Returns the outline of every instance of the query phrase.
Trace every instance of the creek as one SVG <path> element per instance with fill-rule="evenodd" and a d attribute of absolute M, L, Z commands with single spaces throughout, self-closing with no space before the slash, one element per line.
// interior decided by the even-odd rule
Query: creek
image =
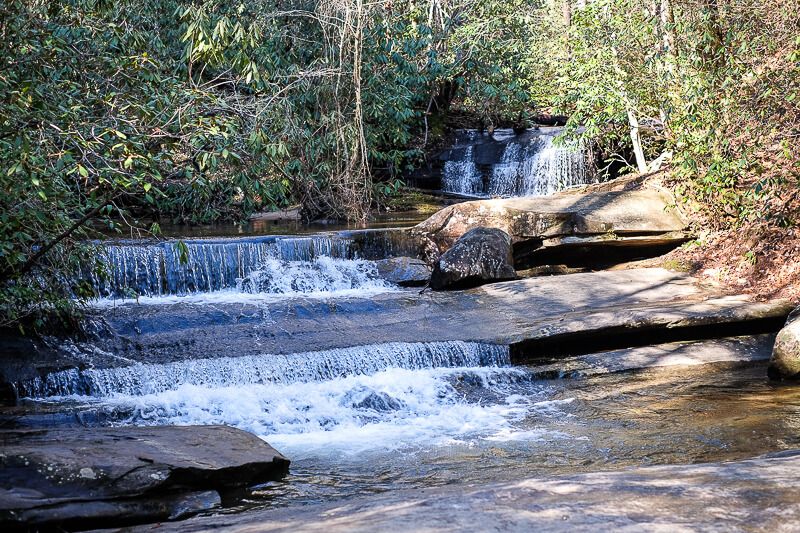
<path fill-rule="evenodd" d="M 462 341 L 415 342 L 415 326 L 403 325 L 408 342 L 378 342 L 326 349 L 310 344 L 292 353 L 241 353 L 233 341 L 224 357 L 204 357 L 202 337 L 191 359 L 128 361 L 106 367 L 93 365 L 92 342 L 64 347 L 85 362 L 78 368 L 60 370 L 17 384 L 21 399 L 16 425 L 146 426 L 227 424 L 258 435 L 292 460 L 290 474 L 284 479 L 222 496 L 227 512 L 281 506 L 301 510 L 304 504 L 334 502 L 398 490 L 510 481 L 531 477 L 613 470 L 636 466 L 724 461 L 800 447 L 800 391 L 772 387 L 766 380 L 764 358 L 768 358 L 772 340 L 759 340 L 747 363 L 710 364 L 624 372 L 610 371 L 594 359 L 579 375 L 568 372 L 575 359 L 555 359 L 562 371 L 543 371 L 534 364 L 512 364 L 509 345 Z M 418 249 L 405 233 L 384 220 L 379 229 L 353 230 L 329 227 L 325 232 L 276 234 L 287 228 L 254 228 L 251 234 L 234 236 L 214 228 L 206 237 L 188 233 L 182 241 L 114 240 L 98 243 L 111 276 L 105 278 L 87 270 L 76 274 L 102 296 L 90 304 L 96 313 L 109 316 L 135 306 L 175 306 L 179 322 L 192 323 L 192 305 L 215 310 L 230 318 L 232 306 L 248 305 L 267 317 L 279 307 L 292 317 L 323 323 L 326 315 L 308 310 L 326 305 L 330 316 L 346 315 L 349 309 L 367 309 L 376 296 L 397 294 L 398 308 L 418 297 L 419 289 L 400 288 L 380 276 L 375 262 L 388 257 L 417 255 Z M 442 167 L 443 189 L 476 196 L 546 194 L 588 181 L 581 151 L 553 145 L 553 132 L 535 131 L 516 136 L 500 131 L 490 141 L 476 132 L 465 132 Z M 133 319 L 129 329 L 137 331 L 141 323 Z M 548 360 L 548 353 L 536 353 L 534 358 Z"/>

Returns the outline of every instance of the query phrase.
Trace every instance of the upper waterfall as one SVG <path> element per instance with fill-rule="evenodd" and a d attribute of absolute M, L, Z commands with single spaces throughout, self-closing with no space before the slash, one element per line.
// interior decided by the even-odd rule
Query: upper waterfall
<path fill-rule="evenodd" d="M 495 130 L 492 134 L 474 130 L 463 130 L 457 135 L 455 145 L 439 157 L 444 160 L 442 171 L 442 191 L 478 197 L 547 195 L 569 187 L 588 183 L 585 153 L 577 143 L 567 141 L 560 143 L 555 142 L 555 137 L 561 132 L 561 128 L 546 128 L 539 130 L 527 130 L 519 135 L 510 130 Z"/>

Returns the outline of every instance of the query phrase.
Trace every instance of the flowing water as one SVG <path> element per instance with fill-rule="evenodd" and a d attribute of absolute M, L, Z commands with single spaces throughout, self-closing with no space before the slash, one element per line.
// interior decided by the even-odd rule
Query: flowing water
<path fill-rule="evenodd" d="M 225 496 L 226 511 L 330 501 L 404 488 L 421 489 L 452 484 L 517 480 L 526 477 L 617 469 L 629 466 L 716 461 L 749 457 L 767 452 L 800 447 L 800 391 L 773 387 L 766 380 L 764 366 L 720 365 L 618 374 L 599 372 L 547 380 L 553 369 L 512 366 L 507 346 L 450 341 L 428 343 L 400 342 L 319 351 L 309 345 L 304 353 L 236 356 L 235 342 L 228 357 L 192 359 L 160 364 L 135 363 L 119 358 L 120 367 L 92 368 L 90 353 L 84 368 L 56 372 L 19 384 L 25 414 L 14 423 L 32 427 L 45 423 L 95 425 L 174 425 L 227 424 L 261 436 L 293 461 L 289 477 Z M 85 270 L 78 277 L 103 297 L 92 304 L 101 309 L 121 298 L 136 297 L 136 303 L 172 304 L 176 302 L 257 301 L 267 314 L 275 298 L 302 314 L 292 298 L 321 297 L 336 303 L 401 289 L 379 278 L 375 259 L 416 253 L 415 247 L 395 231 L 343 231 L 308 235 L 200 239 L 160 242 L 124 241 L 101 244 L 109 277 Z M 553 143 L 554 131 L 528 132 L 521 136 L 499 131 L 491 138 L 473 131 L 454 147 L 444 167 L 444 187 L 456 193 L 481 196 L 547 194 L 588 180 L 581 151 Z M 347 306 L 331 305 L 331 313 L 346 313 Z"/>
<path fill-rule="evenodd" d="M 236 509 L 326 501 L 401 488 L 425 488 L 456 483 L 514 480 L 531 476 L 615 469 L 636 465 L 701 462 L 740 458 L 800 446 L 800 391 L 768 385 L 762 364 L 747 368 L 721 365 L 566 379 L 541 379 L 535 368 L 509 365 L 507 348 L 500 346 L 445 341 L 441 343 L 396 343 L 291 355 L 217 359 L 54 374 L 47 380 L 28 384 L 29 405 L 40 408 L 51 403 L 82 414 L 78 418 L 89 424 L 228 424 L 258 434 L 292 459 L 291 473 L 285 480 L 256 487 L 231 497 Z"/>
<path fill-rule="evenodd" d="M 457 137 L 456 144 L 443 155 L 442 184 L 443 191 L 468 196 L 485 197 L 536 196 L 549 194 L 574 186 L 588 183 L 589 177 L 584 152 L 578 144 L 565 141 L 558 142 L 554 139 L 562 131 L 555 127 L 542 130 L 530 130 L 516 136 L 511 130 L 497 130 L 490 134 L 474 130 L 463 130 Z"/>
<path fill-rule="evenodd" d="M 355 291 L 364 296 L 394 288 L 380 279 L 374 262 L 370 260 L 395 255 L 416 255 L 416 247 L 402 232 L 368 230 L 301 236 L 277 236 L 154 242 L 140 241 L 125 241 L 100 244 L 100 260 L 105 266 L 105 273 L 86 268 L 77 278 L 90 286 L 96 295 L 108 299 L 197 295 L 223 291 L 230 293 L 294 295 L 352 295 Z"/>

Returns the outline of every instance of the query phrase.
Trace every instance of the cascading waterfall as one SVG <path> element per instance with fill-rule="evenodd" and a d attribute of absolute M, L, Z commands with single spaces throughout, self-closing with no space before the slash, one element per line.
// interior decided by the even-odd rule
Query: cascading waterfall
<path fill-rule="evenodd" d="M 473 159 L 473 146 L 468 146 L 465 150 L 463 158 L 456 160 L 449 160 L 445 162 L 442 174 L 442 189 L 445 191 L 468 195 L 478 195 L 482 194 L 484 189 L 483 176 Z"/>
<path fill-rule="evenodd" d="M 525 147 L 521 163 L 517 167 L 522 184 L 520 196 L 547 195 L 571 187 L 588 183 L 584 154 L 578 143 L 569 143 L 563 146 L 554 146 L 552 136 L 539 137 L 536 141 L 541 146 L 536 146 L 532 143 Z"/>
<path fill-rule="evenodd" d="M 262 262 L 259 267 L 238 282 L 238 289 L 242 292 L 254 294 L 307 295 L 333 293 L 345 294 L 356 289 L 363 293 L 367 291 L 381 291 L 389 288 L 389 284 L 380 278 L 374 262 L 354 259 L 352 260 L 336 259 L 326 256 L 321 256 L 311 261 L 283 261 L 271 257 Z"/>
<path fill-rule="evenodd" d="M 417 444 L 427 444 L 474 435 L 489 441 L 529 438 L 527 430 L 515 429 L 533 409 L 545 409 L 564 400 L 552 400 L 550 387 L 535 380 L 526 369 L 511 367 L 507 346 L 452 341 L 429 343 L 391 343 L 294 354 L 218 358 L 160 364 L 141 364 L 117 368 L 62 371 L 18 385 L 22 395 L 42 401 L 79 401 L 94 413 L 81 418 L 107 424 L 163 425 L 168 424 L 229 424 L 262 436 L 295 458 L 319 450 L 350 454 L 372 449 L 390 449 Z"/>
<path fill-rule="evenodd" d="M 442 189 L 447 192 L 479 197 L 496 196 L 524 196 L 547 195 L 573 186 L 587 183 L 588 178 L 585 162 L 585 155 L 578 142 L 555 145 L 553 132 L 543 133 L 528 132 L 522 135 L 514 135 L 508 130 L 499 130 L 490 135 L 470 130 L 449 154 L 443 166 L 442 177 Z"/>
<path fill-rule="evenodd" d="M 387 284 L 379 279 L 373 263 L 358 258 L 361 253 L 374 254 L 374 249 L 394 245 L 392 234 L 378 232 L 355 234 L 347 234 L 207 240 L 155 243 L 125 243 L 101 245 L 101 261 L 106 265 L 107 275 L 87 269 L 79 275 L 101 297 L 124 298 L 128 297 L 182 295 L 229 290 L 237 290 L 250 293 L 262 292 L 272 294 L 301 294 L 362 288 L 368 290 L 387 288 Z"/>
<path fill-rule="evenodd" d="M 185 384 L 212 387 L 258 384 L 307 382 L 327 380 L 342 376 L 370 374 L 389 368 L 417 369 L 447 367 L 493 366 L 509 364 L 509 352 L 506 346 L 451 341 L 424 343 L 392 343 L 281 355 L 271 354 L 252 356 L 196 359 L 163 364 L 138 364 L 114 368 L 59 371 L 19 384 L 20 396 L 38 398 L 76 395 L 102 397 L 116 394 L 141 395 L 163 392 Z"/>

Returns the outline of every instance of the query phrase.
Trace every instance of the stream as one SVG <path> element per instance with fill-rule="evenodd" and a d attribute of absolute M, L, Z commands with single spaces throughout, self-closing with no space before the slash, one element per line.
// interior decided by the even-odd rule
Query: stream
<path fill-rule="evenodd" d="M 198 358 L 163 362 L 132 362 L 94 369 L 89 345 L 66 346 L 87 362 L 83 367 L 53 372 L 20 384 L 19 423 L 96 426 L 231 425 L 263 438 L 292 461 L 288 477 L 222 496 L 226 512 L 283 507 L 301 509 L 307 504 L 346 501 L 366 494 L 519 480 L 523 478 L 613 470 L 636 466 L 683 464 L 731 460 L 800 447 L 800 390 L 770 385 L 765 372 L 770 344 L 761 345 L 761 362 L 713 364 L 611 373 L 598 366 L 595 373 L 546 375 L 534 365 L 512 365 L 509 346 L 463 341 L 413 342 L 414 332 L 408 331 L 409 342 L 388 342 L 321 350 L 312 345 L 297 353 L 240 354 L 234 342 L 225 357 L 202 357 L 202 339 L 198 340 Z M 276 305 L 313 321 L 325 320 L 304 310 L 304 302 L 316 301 L 333 315 L 364 307 L 379 295 L 398 293 L 413 299 L 420 290 L 403 288 L 379 276 L 377 261 L 388 257 L 417 255 L 415 247 L 396 226 L 409 220 L 381 220 L 378 228 L 362 230 L 331 227 L 309 233 L 286 226 L 253 226 L 237 236 L 220 227 L 183 233 L 184 240 L 117 239 L 98 243 L 111 275 L 105 278 L 87 270 L 75 274 L 101 296 L 90 304 L 96 312 L 112 314 L 124 306 L 176 306 L 177 314 L 193 305 L 213 309 L 216 304 L 253 306 L 268 317 Z M 574 148 L 553 145 L 553 131 L 534 132 L 519 137 L 501 131 L 488 141 L 485 134 L 465 132 L 441 172 L 444 190 L 478 196 L 546 194 L 588 181 L 581 153 Z M 491 165 L 484 160 L 490 151 L 497 157 Z M 557 363 L 569 369 L 570 359 Z"/>
<path fill-rule="evenodd" d="M 213 362 L 204 371 L 199 361 L 191 373 L 185 368 L 140 368 L 97 379 L 93 395 L 73 394 L 26 402 L 30 411 L 53 409 L 72 411 L 87 425 L 229 424 L 260 436 L 293 459 L 289 477 L 228 496 L 231 511 L 326 502 L 399 489 L 421 489 L 447 485 L 509 481 L 530 477 L 612 470 L 635 466 L 696 463 L 739 459 L 800 446 L 800 390 L 772 386 L 764 379 L 765 365 L 710 365 L 599 375 L 583 378 L 541 379 L 533 367 L 507 365 L 503 348 L 458 343 L 395 345 L 300 355 L 293 364 L 294 373 L 274 372 L 289 366 L 273 358 L 267 361 Z M 180 376 L 194 376 L 193 383 L 180 383 Z"/>

